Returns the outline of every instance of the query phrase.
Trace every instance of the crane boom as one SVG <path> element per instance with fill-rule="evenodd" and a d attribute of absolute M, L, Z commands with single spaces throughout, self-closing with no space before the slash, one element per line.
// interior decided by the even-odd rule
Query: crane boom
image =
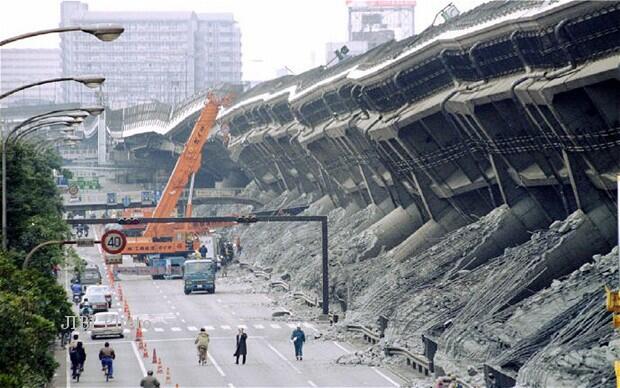
<path fill-rule="evenodd" d="M 176 216 L 172 214 L 188 182 L 189 178 L 199 170 L 201 164 L 202 154 L 202 150 L 209 136 L 210 130 L 214 126 L 221 102 L 210 94 L 208 100 L 192 130 L 192 131 L 180 155 L 154 212 L 152 217 L 167 217 Z M 158 236 L 159 232 L 165 228 L 165 224 L 149 224 L 145 230 L 143 236 L 152 238 Z"/>

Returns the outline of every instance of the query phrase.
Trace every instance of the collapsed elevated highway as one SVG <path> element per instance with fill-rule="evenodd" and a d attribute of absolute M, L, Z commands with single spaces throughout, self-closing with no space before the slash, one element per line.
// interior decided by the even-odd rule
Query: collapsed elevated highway
<path fill-rule="evenodd" d="M 311 193 L 322 197 L 311 210 L 335 215 L 331 256 L 335 269 L 333 299 L 346 299 L 347 318 L 373 325 L 379 315 L 393 319 L 387 331 L 388 340 L 401 341 L 429 358 L 437 371 L 448 370 L 462 375 L 469 365 L 473 368 L 471 381 L 479 383 L 493 374 L 507 386 L 522 378 L 533 386 L 544 386 L 545 373 L 554 375 L 556 386 L 565 386 L 555 369 L 519 376 L 521 367 L 548 343 L 539 339 L 543 332 L 522 334 L 520 344 L 507 339 L 510 333 L 487 333 L 487 322 L 509 322 L 518 306 L 527 305 L 555 281 L 591 262 L 593 255 L 606 255 L 616 244 L 616 176 L 620 171 L 620 3 L 564 1 L 493 1 L 409 39 L 388 43 L 329 68 L 320 67 L 301 74 L 274 79 L 249 90 L 219 116 L 220 125 L 228 128 L 232 138 L 228 146 L 231 159 L 240 165 L 261 190 L 283 195 Z M 306 259 L 310 252 L 300 249 L 286 255 L 265 254 L 287 248 L 274 241 L 273 236 L 250 228 L 242 232 L 258 252 L 253 259 L 290 275 L 311 290 L 313 266 L 303 268 L 293 262 Z M 536 328 L 550 335 L 560 330 L 556 320 L 570 326 L 572 303 L 546 314 Z M 606 344 L 612 335 L 609 322 L 606 329 L 596 328 L 602 337 L 579 343 L 584 349 Z M 606 386 L 600 379 L 607 371 L 590 369 L 582 386 Z M 290 245 L 311 243 L 282 230 Z M 505 351 L 518 346 L 529 350 L 509 358 Z"/>

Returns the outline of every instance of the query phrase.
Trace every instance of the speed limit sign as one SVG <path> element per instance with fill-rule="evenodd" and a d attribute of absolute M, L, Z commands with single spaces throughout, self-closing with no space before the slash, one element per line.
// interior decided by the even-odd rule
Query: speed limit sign
<path fill-rule="evenodd" d="M 125 247 L 127 242 L 126 237 L 121 231 L 115 230 L 110 230 L 102 235 L 101 241 L 102 249 L 109 254 L 113 255 L 118 254 L 123 251 Z"/>

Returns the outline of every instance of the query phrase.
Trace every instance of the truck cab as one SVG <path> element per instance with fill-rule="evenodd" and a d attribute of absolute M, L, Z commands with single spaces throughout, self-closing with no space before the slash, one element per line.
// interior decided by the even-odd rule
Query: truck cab
<path fill-rule="evenodd" d="M 208 259 L 199 259 L 197 260 L 186 260 L 183 267 L 184 293 L 187 295 L 195 291 L 205 291 L 209 293 L 215 293 L 215 281 L 216 265 L 215 261 Z"/>

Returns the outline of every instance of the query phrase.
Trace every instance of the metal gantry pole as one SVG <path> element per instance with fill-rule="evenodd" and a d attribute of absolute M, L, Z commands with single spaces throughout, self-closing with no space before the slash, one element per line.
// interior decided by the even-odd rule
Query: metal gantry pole
<path fill-rule="evenodd" d="M 2 125 L 2 190 L 2 248 L 5 252 L 7 249 L 7 194 L 6 185 L 7 187 L 6 156 L 7 152 L 6 147 L 6 137 L 4 125 Z"/>

